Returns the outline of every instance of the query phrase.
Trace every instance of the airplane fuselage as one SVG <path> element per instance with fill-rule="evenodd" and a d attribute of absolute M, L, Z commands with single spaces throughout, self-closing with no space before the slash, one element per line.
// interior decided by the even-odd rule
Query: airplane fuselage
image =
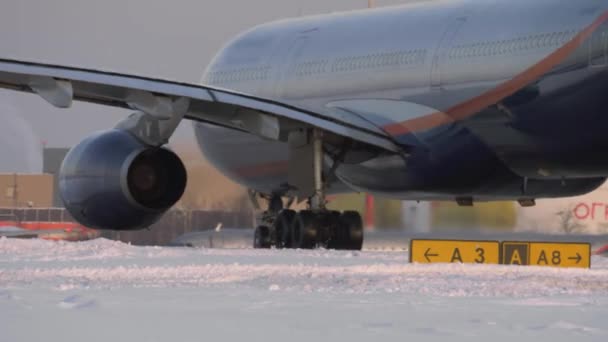
<path fill-rule="evenodd" d="M 334 170 L 336 176 L 329 190 L 335 192 L 359 190 L 402 199 L 452 199 L 497 200 L 572 196 L 588 192 L 600 186 L 608 175 L 608 136 L 605 132 L 608 122 L 608 0 L 561 1 L 557 0 L 453 0 L 424 2 L 402 6 L 286 20 L 259 26 L 237 37 L 218 54 L 205 73 L 203 83 L 269 98 L 388 135 L 404 150 L 402 154 L 375 153 L 342 164 Z M 202 149 L 209 160 L 231 178 L 250 188 L 267 193 L 280 192 L 287 188 L 289 149 L 286 143 L 267 140 L 242 132 L 196 122 L 195 130 Z"/>

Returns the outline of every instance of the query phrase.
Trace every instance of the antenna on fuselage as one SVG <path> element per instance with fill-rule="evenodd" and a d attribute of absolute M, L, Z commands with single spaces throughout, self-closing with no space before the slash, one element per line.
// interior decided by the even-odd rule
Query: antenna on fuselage
<path fill-rule="evenodd" d="M 368 0 L 368 8 L 374 8 L 375 6 L 375 0 Z"/>

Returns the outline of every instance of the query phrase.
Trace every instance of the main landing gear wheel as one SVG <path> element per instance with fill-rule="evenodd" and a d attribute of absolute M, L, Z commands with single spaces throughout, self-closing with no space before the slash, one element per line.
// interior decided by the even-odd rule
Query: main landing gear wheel
<path fill-rule="evenodd" d="M 259 226 L 255 229 L 254 238 L 254 248 L 259 249 L 267 249 L 271 248 L 271 240 L 270 229 L 266 226 Z"/>
<path fill-rule="evenodd" d="M 277 248 L 291 248 L 293 244 L 292 241 L 293 241 L 292 236 L 293 235 L 292 230 L 293 223 L 296 216 L 296 212 L 292 210 L 286 209 L 280 212 L 275 222 L 275 232 L 276 240 L 275 244 Z"/>
<path fill-rule="evenodd" d="M 361 215 L 355 211 L 345 211 L 340 217 L 340 228 L 338 236 L 339 246 L 337 249 L 354 250 L 361 250 L 363 243 L 363 221 Z"/>
<path fill-rule="evenodd" d="M 318 247 L 341 250 L 361 250 L 363 242 L 363 221 L 360 214 L 354 211 L 348 211 L 341 213 L 336 211 L 322 210 L 315 211 L 311 210 L 303 210 L 297 213 L 292 210 L 284 209 L 277 215 L 271 228 L 264 225 L 258 226 L 255 231 L 254 248 L 287 248 L 310 249 Z"/>
<path fill-rule="evenodd" d="M 295 218 L 292 229 L 293 235 L 292 239 L 294 248 L 307 249 L 311 249 L 315 247 L 317 243 L 317 237 L 319 229 L 319 217 L 309 210 L 303 210 L 298 213 Z"/>

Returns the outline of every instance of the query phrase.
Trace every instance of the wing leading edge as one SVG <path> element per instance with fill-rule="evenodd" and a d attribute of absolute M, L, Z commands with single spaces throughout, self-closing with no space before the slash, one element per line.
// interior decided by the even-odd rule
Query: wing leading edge
<path fill-rule="evenodd" d="M 166 104 L 182 99 L 189 101 L 189 107 L 185 115 L 187 119 L 208 122 L 274 139 L 279 139 L 283 127 L 314 127 L 367 144 L 396 152 L 401 150 L 386 133 L 357 124 L 356 120 L 348 122 L 335 117 L 313 112 L 275 101 L 223 89 L 118 73 L 13 60 L 0 59 L 0 88 L 33 93 L 37 94 L 56 107 L 65 108 L 70 106 L 73 100 L 143 111 L 161 118 L 167 113 Z"/>

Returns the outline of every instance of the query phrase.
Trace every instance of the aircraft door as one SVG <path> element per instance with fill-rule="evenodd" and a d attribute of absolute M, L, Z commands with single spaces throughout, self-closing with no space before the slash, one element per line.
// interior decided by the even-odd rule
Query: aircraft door
<path fill-rule="evenodd" d="M 606 67 L 608 64 L 608 32 L 604 26 L 603 28 L 596 31 L 594 33 L 589 40 L 589 54 L 588 52 L 589 60 L 589 67 Z"/>
<path fill-rule="evenodd" d="M 289 96 L 289 92 L 290 84 L 293 78 L 297 68 L 302 59 L 302 56 L 306 50 L 305 49 L 310 39 L 308 35 L 298 35 L 293 39 L 286 43 L 287 48 L 278 54 L 277 58 L 279 67 L 276 77 L 275 90 L 275 94 L 277 98 L 285 98 Z"/>
<path fill-rule="evenodd" d="M 445 70 L 446 60 L 453 41 L 456 36 L 468 19 L 468 16 L 459 16 L 459 17 L 451 19 L 438 45 L 432 58 L 430 80 L 431 88 L 436 89 L 440 89 L 442 84 L 442 74 Z"/>

